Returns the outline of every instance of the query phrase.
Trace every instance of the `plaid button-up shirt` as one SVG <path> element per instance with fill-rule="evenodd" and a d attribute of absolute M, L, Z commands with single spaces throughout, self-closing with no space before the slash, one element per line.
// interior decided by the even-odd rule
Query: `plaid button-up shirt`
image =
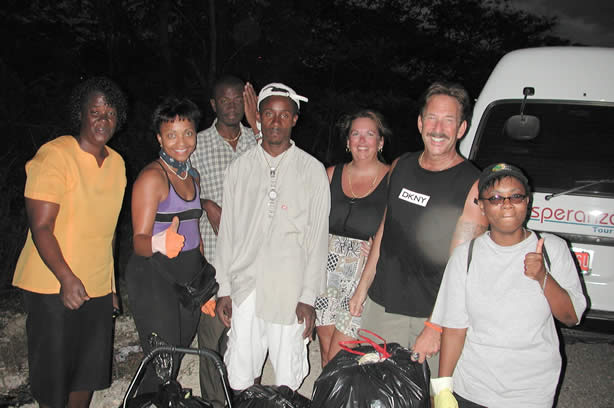
<path fill-rule="evenodd" d="M 191 165 L 197 169 L 200 174 L 201 199 L 208 199 L 216 203 L 223 208 L 222 202 L 223 196 L 223 182 L 226 170 L 231 163 L 244 152 L 256 146 L 257 142 L 251 129 L 240 124 L 241 134 L 236 147 L 236 151 L 224 140 L 215 127 L 217 118 L 208 129 L 202 131 L 197 134 L 197 146 L 190 159 Z M 203 240 L 204 254 L 207 260 L 212 263 L 215 259 L 216 235 L 204 211 L 200 221 L 200 232 Z"/>

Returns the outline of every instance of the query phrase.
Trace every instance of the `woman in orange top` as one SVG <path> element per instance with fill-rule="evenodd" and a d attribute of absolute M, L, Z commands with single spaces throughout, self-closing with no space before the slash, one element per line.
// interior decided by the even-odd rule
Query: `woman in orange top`
<path fill-rule="evenodd" d="M 42 407 L 88 407 L 94 390 L 106 388 L 110 385 L 110 362 L 112 351 L 112 308 L 118 303 L 115 295 L 112 242 L 126 184 L 124 160 L 106 144 L 126 119 L 126 100 L 116 84 L 105 78 L 92 78 L 78 85 L 71 97 L 71 121 L 75 131 L 74 136 L 61 136 L 43 145 L 26 166 L 27 178 L 24 196 L 29 224 L 27 240 L 17 263 L 13 284 L 23 289 L 25 307 L 28 315 L 26 323 L 30 383 L 33 396 Z"/>

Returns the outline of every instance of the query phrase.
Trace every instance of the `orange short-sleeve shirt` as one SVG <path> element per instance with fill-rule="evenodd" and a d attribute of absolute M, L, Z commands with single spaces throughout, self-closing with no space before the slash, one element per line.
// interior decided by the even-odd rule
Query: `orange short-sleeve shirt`
<path fill-rule="evenodd" d="M 108 155 L 100 168 L 94 156 L 83 151 L 73 136 L 61 136 L 43 145 L 32 159 L 26 165 L 27 180 L 24 193 L 25 197 L 59 204 L 59 211 L 55 222 L 54 233 L 65 260 L 75 275 L 82 281 L 89 296 L 98 297 L 108 295 L 114 288 L 114 266 L 112 248 L 112 242 L 126 186 L 125 163 L 119 154 L 107 146 Z M 12 285 L 34 292 L 46 294 L 59 293 L 60 285 L 58 280 L 41 259 L 32 239 L 31 231 L 28 231 L 27 240 L 18 260 Z"/>

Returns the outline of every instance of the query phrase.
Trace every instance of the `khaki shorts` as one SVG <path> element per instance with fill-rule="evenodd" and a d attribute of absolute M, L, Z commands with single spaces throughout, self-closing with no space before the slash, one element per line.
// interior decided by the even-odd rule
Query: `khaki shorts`
<path fill-rule="evenodd" d="M 384 307 L 374 302 L 371 298 L 367 297 L 362 315 L 362 328 L 369 330 L 377 334 L 383 338 L 389 343 L 397 343 L 404 347 L 410 348 L 414 344 L 417 337 L 423 330 L 426 318 L 414 317 L 391 313 L 386 312 Z M 436 354 L 427 359 L 431 374 L 431 378 L 438 378 L 439 357 L 439 353 Z"/>

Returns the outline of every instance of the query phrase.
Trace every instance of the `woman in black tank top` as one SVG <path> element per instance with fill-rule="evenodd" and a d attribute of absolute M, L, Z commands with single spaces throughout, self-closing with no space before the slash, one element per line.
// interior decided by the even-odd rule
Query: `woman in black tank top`
<path fill-rule="evenodd" d="M 323 367 L 340 350 L 339 342 L 356 339 L 356 332 L 360 327 L 360 318 L 351 316 L 349 312 L 349 301 L 361 276 L 370 248 L 371 239 L 375 234 L 380 224 L 386 204 L 386 175 L 390 167 L 380 159 L 384 141 L 390 133 L 380 114 L 372 110 L 363 110 L 342 118 L 339 125 L 346 141 L 346 150 L 351 153 L 352 159 L 349 163 L 328 167 L 327 172 L 331 186 L 331 209 L 329 219 L 329 249 L 327 267 L 327 291 L 316 299 L 317 328 Z"/>

